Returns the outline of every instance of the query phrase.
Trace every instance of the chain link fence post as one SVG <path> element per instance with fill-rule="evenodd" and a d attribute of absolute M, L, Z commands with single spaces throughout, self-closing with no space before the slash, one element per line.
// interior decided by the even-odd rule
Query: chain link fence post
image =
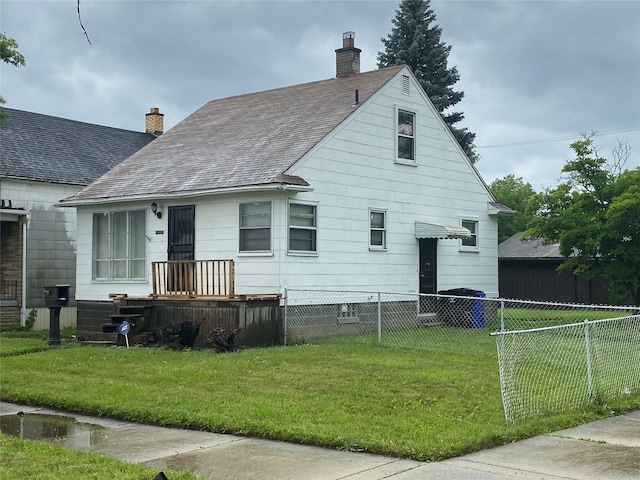
<path fill-rule="evenodd" d="M 382 346 L 382 320 L 381 299 L 381 294 L 379 291 L 377 294 L 377 313 L 378 319 L 377 317 L 378 327 L 378 345 Z"/>
<path fill-rule="evenodd" d="M 284 311 L 283 328 L 283 342 L 284 346 L 287 346 L 288 330 L 288 291 L 287 287 L 284 287 L 283 294 Z"/>
<path fill-rule="evenodd" d="M 586 319 L 584 322 L 585 350 L 587 375 L 588 398 L 593 400 L 593 384 L 592 367 L 591 356 L 590 339 L 589 330 L 590 326 L 588 321 Z"/>

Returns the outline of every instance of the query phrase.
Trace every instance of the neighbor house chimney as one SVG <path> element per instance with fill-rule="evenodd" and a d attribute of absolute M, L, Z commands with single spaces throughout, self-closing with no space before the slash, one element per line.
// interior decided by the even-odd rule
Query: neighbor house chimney
<path fill-rule="evenodd" d="M 145 114 L 146 132 L 150 133 L 155 136 L 159 136 L 163 134 L 163 120 L 164 114 L 160 113 L 158 107 L 154 107 L 150 109 L 150 113 Z"/>
<path fill-rule="evenodd" d="M 343 77 L 360 73 L 360 56 L 361 50 L 354 47 L 355 33 L 350 31 L 343 33 L 343 48 L 335 50 L 336 54 L 336 77 Z"/>

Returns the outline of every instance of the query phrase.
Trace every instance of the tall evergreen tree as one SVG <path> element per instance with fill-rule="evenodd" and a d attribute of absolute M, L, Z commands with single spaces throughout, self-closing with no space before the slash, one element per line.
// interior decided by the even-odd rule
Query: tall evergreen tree
<path fill-rule="evenodd" d="M 382 40 L 385 50 L 377 54 L 378 68 L 404 64 L 410 66 L 425 91 L 451 130 L 468 157 L 474 162 L 479 159 L 473 145 L 475 134 L 464 128 L 458 128 L 453 125 L 465 117 L 462 112 L 444 112 L 449 108 L 459 103 L 465 92 L 453 90 L 453 85 L 461 78 L 456 67 L 448 68 L 447 62 L 451 46 L 441 41 L 441 28 L 435 23 L 436 15 L 430 8 L 430 0 L 402 0 L 392 22 L 393 26 L 390 34 Z"/>

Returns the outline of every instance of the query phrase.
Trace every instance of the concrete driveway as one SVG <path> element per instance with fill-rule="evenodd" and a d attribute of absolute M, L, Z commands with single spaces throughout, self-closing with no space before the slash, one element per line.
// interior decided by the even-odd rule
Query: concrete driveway
<path fill-rule="evenodd" d="M 186 430 L 143 425 L 0 402 L 0 421 L 7 425 L 18 419 L 17 412 L 23 412 L 19 421 L 39 419 L 47 415 L 73 417 L 72 421 L 99 426 L 96 430 L 66 429 L 67 437 L 57 441 L 73 448 L 93 451 L 131 462 L 144 464 L 159 471 L 168 468 L 187 468 L 209 479 L 224 480 L 347 480 L 496 479 L 591 479 L 640 480 L 640 411 L 599 421 L 440 462 L 427 463 L 368 454 L 336 451 L 302 445 Z"/>

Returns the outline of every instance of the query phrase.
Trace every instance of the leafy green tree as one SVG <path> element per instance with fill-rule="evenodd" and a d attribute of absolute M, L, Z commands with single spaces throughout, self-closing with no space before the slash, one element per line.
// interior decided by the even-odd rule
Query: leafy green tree
<path fill-rule="evenodd" d="M 0 59 L 4 62 L 14 66 L 23 66 L 26 64 L 24 56 L 17 50 L 19 45 L 13 38 L 8 37 L 3 33 L 0 32 Z M 8 114 L 1 108 L 6 102 L 4 98 L 0 95 L 0 126 Z"/>
<path fill-rule="evenodd" d="M 379 68 L 405 64 L 410 67 L 428 96 L 451 130 L 468 157 L 474 162 L 479 159 L 473 144 L 476 135 L 465 128 L 458 128 L 453 125 L 464 119 L 463 112 L 450 112 L 446 110 L 460 102 L 465 94 L 461 91 L 454 91 L 453 86 L 460 78 L 456 66 L 449 68 L 447 64 L 451 47 L 441 40 L 442 29 L 435 23 L 436 17 L 434 11 L 430 9 L 430 0 L 402 0 L 394 18 L 391 33 L 385 38 L 381 39 L 385 48 L 384 52 L 379 52 L 377 58 Z"/>
<path fill-rule="evenodd" d="M 622 303 L 630 297 L 636 306 L 640 301 L 640 167 L 630 170 L 622 170 L 625 158 L 617 158 L 613 165 L 608 165 L 606 159 L 601 157 L 589 138 L 570 144 L 577 157 L 565 165 L 562 171 L 568 175 L 567 180 L 556 187 L 537 195 L 531 205 L 534 216 L 525 235 L 530 238 L 540 238 L 546 243 L 559 243 L 561 253 L 566 259 L 558 270 L 589 278 L 601 276 L 609 280 L 612 301 Z"/>
<path fill-rule="evenodd" d="M 512 173 L 501 179 L 495 179 L 489 187 L 492 193 L 498 202 L 516 211 L 516 215 L 502 216 L 498 216 L 498 241 L 502 242 L 518 232 L 523 232 L 527 229 L 528 219 L 526 212 L 528 204 L 535 196 L 535 192 L 531 184 L 525 183 L 522 177 L 515 177 Z"/>

